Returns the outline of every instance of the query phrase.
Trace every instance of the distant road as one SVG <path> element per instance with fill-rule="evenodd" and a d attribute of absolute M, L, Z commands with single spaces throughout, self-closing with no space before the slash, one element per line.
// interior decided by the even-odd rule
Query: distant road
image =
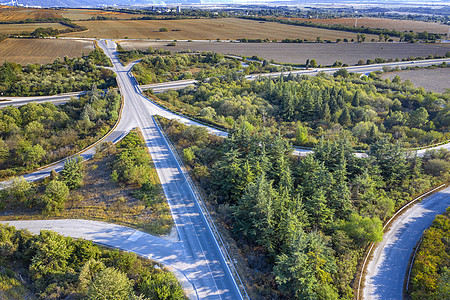
<path fill-rule="evenodd" d="M 328 74 L 332 74 L 343 67 L 350 72 L 365 74 L 376 71 L 380 71 L 385 67 L 389 67 L 393 68 L 398 67 L 424 67 L 445 62 L 450 64 L 450 58 L 444 58 L 442 59 L 436 59 L 415 61 L 397 62 L 368 65 L 330 68 L 317 68 L 306 70 L 296 70 L 289 72 L 283 72 L 267 73 L 246 75 L 245 78 L 250 80 L 254 80 L 260 77 L 270 77 L 279 76 L 282 74 L 287 75 L 291 73 L 301 75 L 310 75 L 314 76 L 322 71 Z M 69 100 L 72 96 L 77 96 L 86 92 L 74 92 L 76 93 L 71 93 L 48 96 L 16 97 L 0 97 L 0 100 L 5 99 L 10 101 L 0 101 L 0 108 L 9 105 L 18 106 L 26 104 L 30 102 L 35 102 L 39 103 L 46 102 L 61 102 Z M 142 90 L 152 89 L 156 93 L 163 92 L 169 90 L 175 90 L 184 88 L 188 86 L 196 84 L 199 81 L 192 79 L 187 80 L 171 81 L 168 82 L 144 85 L 138 86 Z M 133 63 L 128 66 L 131 70 Z M 134 76 L 132 80 L 135 80 Z"/>
<path fill-rule="evenodd" d="M 383 241 L 379 243 L 373 254 L 373 257 L 366 270 L 365 286 L 363 291 L 365 300 L 403 299 L 403 286 L 410 257 L 414 248 L 426 229 L 430 226 L 436 215 L 444 213 L 450 204 L 450 187 L 448 187 L 426 198 L 419 203 L 414 205 L 398 217 L 391 225 L 389 231 L 384 234 Z"/>

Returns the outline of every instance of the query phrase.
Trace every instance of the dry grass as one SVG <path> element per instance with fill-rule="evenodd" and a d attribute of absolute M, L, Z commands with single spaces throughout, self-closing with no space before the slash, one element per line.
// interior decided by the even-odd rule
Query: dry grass
<path fill-rule="evenodd" d="M 106 11 L 90 9 L 65 9 L 58 12 L 65 18 L 68 18 L 72 20 L 87 20 L 93 18 L 91 17 L 103 16 L 116 19 L 128 19 L 142 17 L 143 15 L 136 14 L 132 14 L 117 12 Z"/>
<path fill-rule="evenodd" d="M 56 29 L 63 30 L 68 28 L 68 27 L 59 23 L 26 23 L 24 24 L 0 24 L 0 33 L 5 34 L 20 34 L 24 32 L 31 32 L 40 27 L 46 28 L 50 27 Z"/>
<path fill-rule="evenodd" d="M 71 195 L 66 204 L 65 210 L 61 213 L 59 217 L 66 218 L 75 218 L 101 220 L 125 225 L 145 230 L 147 232 L 155 235 L 168 234 L 172 228 L 173 222 L 168 205 L 165 201 L 146 207 L 143 202 L 133 197 L 133 192 L 137 191 L 137 187 L 131 186 L 120 186 L 113 182 L 110 178 L 112 170 L 107 165 L 112 161 L 113 157 L 108 157 L 104 159 L 89 161 L 86 165 L 86 174 L 83 187 L 71 192 Z"/>
<path fill-rule="evenodd" d="M 434 69 L 428 69 L 410 70 L 395 72 L 387 73 L 382 76 L 383 80 L 387 78 L 391 80 L 397 75 L 403 80 L 409 80 L 417 87 L 422 87 L 426 90 L 429 90 L 440 93 L 445 93 L 446 89 L 450 89 L 450 84 L 449 80 L 450 76 L 450 68 L 438 68 Z"/>
<path fill-rule="evenodd" d="M 356 39 L 356 33 L 313 28 L 281 24 L 272 22 L 261 22 L 250 20 L 228 18 L 223 19 L 195 19 L 173 20 L 139 20 L 95 21 L 81 21 L 76 23 L 88 28 L 88 32 L 77 32 L 65 34 L 65 36 L 77 37 L 130 38 L 140 38 L 170 40 L 206 40 L 210 39 L 214 40 L 218 38 L 224 40 L 229 39 L 233 40 L 241 38 L 251 38 L 249 39 L 262 38 L 275 39 L 279 40 L 287 38 L 295 39 L 300 38 L 315 41 L 316 37 L 320 37 L 324 40 L 335 40 L 338 38 Z M 169 28 L 169 32 L 158 32 L 161 27 Z M 374 35 L 367 35 L 367 40 L 379 37 Z"/>
<path fill-rule="evenodd" d="M 18 63 L 25 65 L 29 63 L 37 63 L 44 64 L 53 62 L 58 57 L 63 58 L 64 56 L 73 57 L 79 57 L 84 53 L 88 53 L 94 49 L 93 42 L 89 41 L 75 40 L 43 39 L 7 39 L 0 43 L 0 64 L 6 61 Z"/>
<path fill-rule="evenodd" d="M 393 58 L 405 58 L 411 56 L 416 56 L 425 57 L 429 55 L 443 55 L 450 50 L 450 44 L 394 43 L 338 43 L 325 44 L 309 43 L 294 44 L 274 43 L 239 43 L 217 42 L 177 42 L 175 46 L 166 46 L 168 42 L 128 41 L 122 41 L 121 44 L 124 49 L 129 50 L 133 49 L 163 48 L 173 51 L 180 51 L 189 49 L 195 51 L 210 51 L 227 54 L 232 54 L 249 56 L 256 55 L 270 60 L 272 59 L 278 62 L 293 63 L 305 63 L 307 59 L 316 59 L 319 64 L 328 65 L 340 60 L 347 64 L 352 65 L 357 64 L 358 60 L 374 59 L 378 57 L 386 59 Z"/>
<path fill-rule="evenodd" d="M 20 21 L 28 19 L 32 19 L 33 20 L 43 18 L 62 18 L 58 11 L 51 9 L 37 9 L 20 7 L 0 6 L 0 22 L 7 22 Z"/>
<path fill-rule="evenodd" d="M 429 22 L 406 20 L 399 20 L 376 18 L 367 18 L 358 18 L 357 23 L 357 27 L 363 27 L 378 28 L 401 31 L 408 31 L 412 30 L 416 32 L 421 32 L 425 31 L 433 33 L 439 33 L 443 34 L 448 33 L 450 26 L 442 24 Z M 336 24 L 350 26 L 355 26 L 355 18 L 324 19 L 317 19 L 295 18 L 291 18 L 291 20 L 308 21 L 315 23 L 330 24 Z"/>
<path fill-rule="evenodd" d="M 119 224 L 139 229 L 154 235 L 165 235 L 169 234 L 173 225 L 173 220 L 167 202 L 163 201 L 147 207 L 143 202 L 133 197 L 133 192 L 137 191 L 137 187 L 129 186 L 119 186 L 110 179 L 111 175 L 111 171 L 109 164 L 114 158 L 110 156 L 102 159 L 95 159 L 88 161 L 85 165 L 86 174 L 81 188 L 71 191 L 70 195 L 67 200 L 63 211 L 57 214 L 43 215 L 36 209 L 29 209 L 11 204 L 7 204 L 5 211 L 0 214 L 0 221 L 13 220 L 46 219 L 63 219 L 72 218 L 105 221 Z"/>

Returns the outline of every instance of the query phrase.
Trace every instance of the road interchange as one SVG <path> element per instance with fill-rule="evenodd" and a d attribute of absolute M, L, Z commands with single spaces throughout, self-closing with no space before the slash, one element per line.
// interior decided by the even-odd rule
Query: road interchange
<path fill-rule="evenodd" d="M 182 268 L 184 274 L 195 287 L 196 295 L 202 299 L 240 299 L 241 295 L 214 240 L 214 236 L 208 232 L 207 225 L 202 217 L 190 186 L 186 183 L 182 169 L 176 160 L 158 128 L 151 117 L 153 115 L 160 115 L 170 119 L 177 119 L 190 125 L 203 125 L 168 111 L 162 108 L 143 96 L 141 88 L 130 71 L 132 64 L 125 68 L 121 65 L 115 54 L 115 46 L 113 42 L 101 40 L 99 44 L 108 56 L 112 59 L 121 93 L 124 97 L 123 115 L 114 131 L 106 137 L 104 141 L 116 142 L 134 127 L 140 127 L 144 135 L 148 147 L 154 161 L 175 220 L 185 257 L 183 264 L 187 264 L 191 266 Z M 143 87 L 159 91 L 182 88 L 196 83 L 192 80 L 180 82 L 172 82 Z M 60 163 L 25 176 L 26 180 L 33 181 L 48 176 L 51 170 L 60 170 L 65 162 Z M 350 71 L 372 72 L 380 69 L 388 64 L 350 67 Z M 312 75 L 317 74 L 317 70 L 302 70 L 291 73 Z M 94 153 L 95 149 L 91 148 L 81 154 L 85 159 L 89 159 Z M 261 76 L 278 76 L 282 73 L 251 75 L 246 77 L 251 80 Z M 213 128 L 207 128 L 213 133 L 219 135 L 227 134 Z M 340 68 L 328 68 L 325 72 L 332 73 Z M 431 64 L 444 61 L 442 59 L 425 62 Z M 52 100 L 61 101 L 57 94 Z M 41 97 L 39 101 L 45 101 L 45 97 Z M 423 155 L 424 150 L 419 153 Z M 449 148 L 448 144 L 444 147 Z"/>

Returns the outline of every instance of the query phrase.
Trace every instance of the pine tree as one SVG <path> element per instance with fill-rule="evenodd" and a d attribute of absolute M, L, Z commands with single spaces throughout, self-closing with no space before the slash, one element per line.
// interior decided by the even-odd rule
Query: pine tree
<path fill-rule="evenodd" d="M 339 122 L 342 126 L 347 127 L 350 125 L 351 125 L 351 119 L 348 108 L 346 107 L 345 107 L 338 119 Z"/>
<path fill-rule="evenodd" d="M 322 111 L 321 118 L 324 121 L 328 123 L 329 121 L 330 123 L 331 118 L 331 114 L 330 109 L 328 103 L 325 103 Z"/>
<path fill-rule="evenodd" d="M 75 157 L 77 158 L 68 159 L 65 163 L 63 168 L 60 173 L 61 177 L 61 180 L 66 184 L 69 189 L 75 189 L 81 186 L 84 177 L 83 170 L 83 158 L 80 156 Z"/>
<path fill-rule="evenodd" d="M 360 106 L 360 102 L 359 95 L 358 91 L 356 91 L 352 100 L 352 106 L 356 107 Z"/>

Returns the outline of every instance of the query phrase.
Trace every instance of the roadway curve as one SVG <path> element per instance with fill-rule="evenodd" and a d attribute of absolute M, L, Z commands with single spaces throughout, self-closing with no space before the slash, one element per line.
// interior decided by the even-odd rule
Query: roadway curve
<path fill-rule="evenodd" d="M 366 272 L 365 283 L 363 292 L 365 300 L 374 299 L 402 299 L 404 282 L 406 277 L 409 260 L 414 248 L 426 229 L 430 226 L 436 215 L 444 213 L 450 204 L 450 187 L 447 187 L 408 209 L 395 220 L 391 225 L 389 230 L 384 234 L 383 241 L 375 248 L 372 259 L 368 265 Z"/>
<path fill-rule="evenodd" d="M 152 118 L 156 114 L 172 119 L 176 118 L 184 123 L 191 125 L 200 125 L 200 124 L 167 111 L 158 106 L 143 96 L 140 88 L 136 80 L 130 71 L 131 65 L 124 68 L 117 57 L 115 42 L 102 40 L 98 42 L 113 64 L 112 70 L 116 73 L 120 92 L 124 98 L 122 114 L 117 126 L 104 140 L 116 142 L 134 127 L 140 127 L 153 160 L 171 211 L 180 240 L 180 246 L 183 251 L 172 258 L 183 263 L 183 272 L 194 287 L 197 298 L 202 299 L 243 299 L 241 294 L 205 217 L 201 212 L 197 199 L 186 179 L 184 171 L 178 163 L 167 142 Z M 26 180 L 33 181 L 48 176 L 51 170 L 60 170 L 65 162 L 61 162 L 24 176 Z M 81 154 L 85 159 L 89 159 L 95 152 L 95 148 L 91 148 Z M 213 134 L 222 135 L 226 133 L 210 128 L 209 129 Z"/>
<path fill-rule="evenodd" d="M 181 261 L 188 261 L 185 274 L 195 287 L 198 297 L 202 299 L 241 299 L 242 297 L 217 245 L 216 241 L 199 209 L 197 201 L 192 190 L 184 177 L 182 169 L 179 165 L 161 133 L 152 119 L 151 115 L 160 115 L 170 119 L 176 119 L 189 125 L 203 125 L 163 109 L 142 95 L 141 88 L 130 71 L 130 66 L 126 67 L 122 66 L 116 56 L 115 45 L 112 41 L 107 42 L 103 40 L 98 43 L 111 59 L 114 65 L 112 69 L 116 72 L 120 90 L 124 98 L 123 114 L 116 128 L 104 141 L 116 142 L 132 128 L 137 126 L 141 128 L 154 162 L 173 215 L 183 250 L 183 257 L 177 257 Z M 442 60 L 430 60 L 426 61 L 393 63 L 365 66 L 348 67 L 348 71 L 366 73 L 379 70 L 384 66 L 397 66 L 406 65 L 410 66 L 435 64 L 444 61 L 450 62 L 450 58 Z M 28 181 L 37 180 L 49 175 L 51 170 L 58 170 L 62 168 L 64 161 L 25 176 Z M 171 82 L 146 87 L 156 90 L 177 89 L 196 83 L 191 80 L 182 82 Z M 318 70 L 301 70 L 291 72 L 295 74 L 316 75 Z M 251 80 L 261 76 L 277 76 L 282 73 L 250 75 L 246 77 Z M 81 154 L 86 159 L 91 158 L 95 151 L 92 148 Z M 225 132 L 207 127 L 212 133 L 224 136 Z M 329 68 L 319 70 L 329 73 L 335 72 L 338 68 Z M 50 97 L 55 101 L 61 101 L 58 95 Z M 309 153 L 309 150 L 299 152 Z M 44 96 L 38 100 L 43 101 Z"/>
<path fill-rule="evenodd" d="M 86 239 L 105 246 L 135 253 L 141 256 L 161 263 L 177 276 L 188 296 L 192 299 L 197 298 L 195 288 L 186 276 L 186 269 L 190 264 L 184 261 L 184 251 L 180 243 L 167 240 L 127 227 L 109 223 L 89 220 L 69 219 L 60 219 L 58 220 L 31 220 L 9 221 L 1 221 L 0 223 L 7 224 L 18 229 L 27 229 L 33 234 L 39 234 L 41 230 L 52 230 L 64 236 Z"/>

